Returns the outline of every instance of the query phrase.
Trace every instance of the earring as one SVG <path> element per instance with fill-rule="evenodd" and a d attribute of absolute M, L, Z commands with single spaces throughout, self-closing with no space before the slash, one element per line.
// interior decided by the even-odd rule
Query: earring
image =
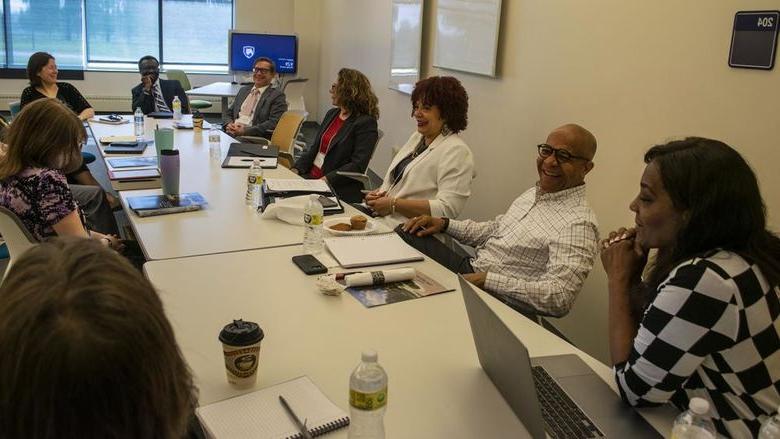
<path fill-rule="evenodd" d="M 451 134 L 452 132 L 446 123 L 447 122 L 445 122 L 442 127 L 441 134 L 446 137 L 447 136 Z"/>

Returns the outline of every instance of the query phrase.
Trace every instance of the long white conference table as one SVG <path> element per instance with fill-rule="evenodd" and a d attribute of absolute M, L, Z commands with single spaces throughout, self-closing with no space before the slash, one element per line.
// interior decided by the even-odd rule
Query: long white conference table
<path fill-rule="evenodd" d="M 479 365 L 457 277 L 432 260 L 402 265 L 414 267 L 456 291 L 368 309 L 347 293 L 334 297 L 321 294 L 315 286 L 315 276 L 306 276 L 292 264 L 291 256 L 303 253 L 300 245 L 278 248 L 150 262 L 144 266 L 145 273 L 158 290 L 182 351 L 194 373 L 200 392 L 200 406 L 251 391 L 234 388 L 226 381 L 223 358 L 218 333 L 224 325 L 238 318 L 256 322 L 266 331 L 261 350 L 258 380 L 254 389 L 265 387 L 307 374 L 333 402 L 348 412 L 348 380 L 364 349 L 375 349 L 389 376 L 388 409 L 385 418 L 387 438 L 516 438 L 530 436 Z M 610 369 L 485 293 L 479 293 L 527 346 L 531 356 L 576 353 L 615 389 Z M 662 435 L 668 437 L 675 411 L 667 407 L 639 411 Z M 341 430 L 332 437 L 346 437 L 346 430 Z"/>
<path fill-rule="evenodd" d="M 120 191 L 119 194 L 131 226 L 148 261 L 264 248 L 303 243 L 302 227 L 273 220 L 265 220 L 244 202 L 247 169 L 221 169 L 221 164 L 231 143 L 237 141 L 221 131 L 221 152 L 218 158 L 209 153 L 208 131 L 195 132 L 190 129 L 175 129 L 174 142 L 176 149 L 180 150 L 180 192 L 200 192 L 210 204 L 200 211 L 142 218 L 132 213 L 127 206 L 128 197 L 163 193 L 159 189 Z M 96 140 L 104 136 L 133 135 L 133 124 L 111 125 L 92 122 L 91 127 Z M 145 125 L 145 138 L 153 139 L 155 127 L 172 127 L 173 121 L 169 119 L 147 119 Z M 269 178 L 301 178 L 280 165 L 277 169 L 265 169 L 265 176 Z M 141 155 L 156 156 L 156 150 L 151 143 Z M 346 216 L 357 214 L 357 210 L 343 202 Z M 105 155 L 103 144 L 98 146 L 103 158 L 128 157 L 124 155 Z"/>

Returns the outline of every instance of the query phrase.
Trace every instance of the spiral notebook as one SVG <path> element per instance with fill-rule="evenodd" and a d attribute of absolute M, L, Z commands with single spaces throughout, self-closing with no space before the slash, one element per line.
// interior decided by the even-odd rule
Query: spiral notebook
<path fill-rule="evenodd" d="M 315 437 L 348 426 L 350 421 L 346 413 L 332 402 L 306 375 L 270 387 L 198 408 L 197 414 L 209 437 L 217 439 L 298 439 L 302 436 L 279 402 L 278 396 L 283 396 L 301 420 L 305 419 L 311 435 Z"/>

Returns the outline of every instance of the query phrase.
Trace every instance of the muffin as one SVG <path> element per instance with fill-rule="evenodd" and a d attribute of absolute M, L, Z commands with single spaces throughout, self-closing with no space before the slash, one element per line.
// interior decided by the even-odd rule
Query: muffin
<path fill-rule="evenodd" d="M 329 227 L 333 230 L 340 231 L 351 231 L 353 227 L 349 224 L 343 223 L 338 223 Z"/>
<path fill-rule="evenodd" d="M 366 228 L 367 222 L 368 221 L 366 217 L 362 215 L 355 215 L 350 218 L 350 223 L 353 231 L 354 230 L 363 230 Z"/>

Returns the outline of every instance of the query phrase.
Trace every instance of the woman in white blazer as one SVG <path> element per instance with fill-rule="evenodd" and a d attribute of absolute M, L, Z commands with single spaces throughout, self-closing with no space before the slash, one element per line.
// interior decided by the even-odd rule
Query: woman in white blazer
<path fill-rule="evenodd" d="M 419 81 L 415 86 L 411 99 L 413 107 L 412 115 L 417 123 L 417 130 L 395 156 L 391 163 L 380 188 L 366 195 L 366 203 L 378 216 L 386 216 L 401 224 L 408 218 L 424 214 L 452 218 L 457 217 L 471 193 L 470 189 L 474 171 L 474 164 L 472 152 L 458 133 L 467 127 L 468 97 L 466 91 L 456 78 L 435 76 Z"/>

